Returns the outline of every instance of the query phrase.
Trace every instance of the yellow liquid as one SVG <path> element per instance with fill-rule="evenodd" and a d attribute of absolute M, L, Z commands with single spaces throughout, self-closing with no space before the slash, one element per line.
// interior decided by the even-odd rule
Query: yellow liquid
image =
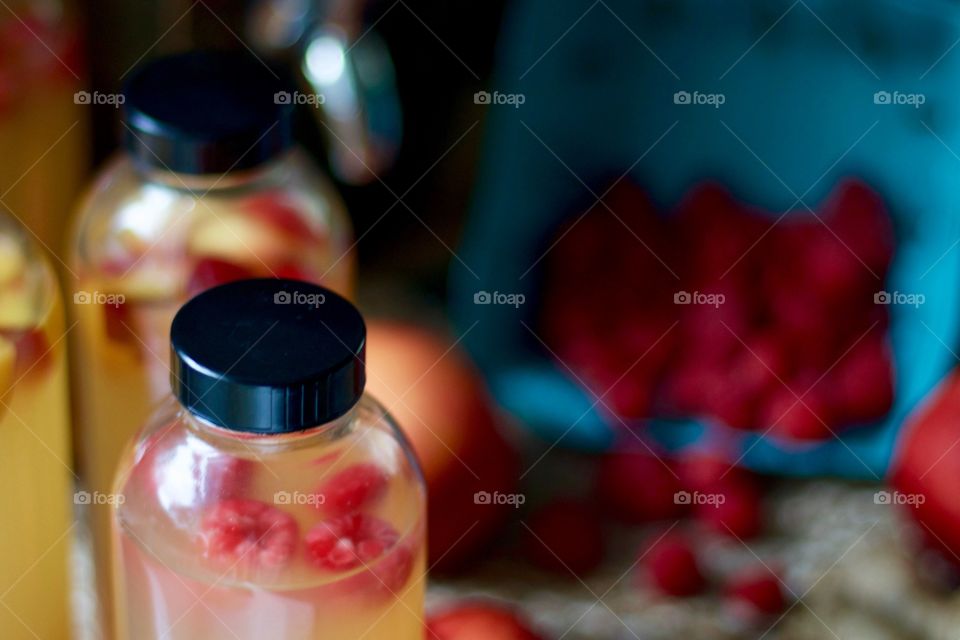
<path fill-rule="evenodd" d="M 82 439 L 78 441 L 78 450 L 83 470 L 83 485 L 87 491 L 109 493 L 120 454 L 130 438 L 142 424 L 149 409 L 164 391 L 150 384 L 151 376 L 161 375 L 166 369 L 166 350 L 158 351 L 156 360 L 144 347 L 140 353 L 130 343 L 116 343 L 110 340 L 106 332 L 104 310 L 99 304 L 74 305 L 75 332 L 74 355 L 83 365 L 75 380 L 78 408 L 84 424 L 97 427 L 83 430 Z M 93 542 L 98 600 L 104 616 L 108 616 L 111 603 L 109 549 L 109 504 L 89 504 L 89 520 Z M 162 312 L 171 319 L 174 311 L 168 304 Z M 109 639 L 112 635 L 105 627 L 104 636 Z M 109 621 L 108 617 L 102 617 L 103 622 Z"/>
<path fill-rule="evenodd" d="M 5 51 L 0 63 L 4 72 L 15 78 L 10 102 L 0 105 L 0 142 L 4 151 L 0 160 L 0 187 L 4 208 L 10 211 L 48 252 L 57 255 L 61 253 L 68 214 L 82 185 L 88 166 L 87 160 L 90 106 L 75 103 L 74 95 L 82 86 L 82 74 L 76 49 L 80 46 L 72 16 L 72 2 L 60 2 L 67 9 L 52 22 L 46 19 L 52 6 L 39 7 L 40 3 L 12 2 L 12 7 L 1 16 L 5 28 L 18 32 L 22 42 L 9 45 L 14 51 Z M 21 24 L 21 18 L 31 26 Z"/>
<path fill-rule="evenodd" d="M 421 547 L 407 583 L 390 593 L 378 592 L 374 594 L 348 591 L 335 581 L 312 587 L 298 585 L 287 589 L 273 587 L 266 589 L 240 584 L 230 584 L 215 574 L 203 581 L 160 565 L 151 553 L 127 535 L 119 534 L 127 579 L 118 602 L 118 638 L 125 640 L 152 640 L 162 638 L 172 640 L 261 640 L 268 637 L 292 640 L 422 640 L 424 631 L 423 615 L 424 607 L 425 555 Z"/>
<path fill-rule="evenodd" d="M 73 528 L 71 509 L 72 473 L 69 467 L 70 459 L 65 346 L 63 340 L 62 306 L 57 296 L 42 327 L 49 345 L 53 345 L 42 363 L 22 375 L 18 373 L 13 384 L 0 399 L 0 432 L 4 438 L 0 451 L 0 511 L 0 637 L 9 640 L 61 639 L 69 636 L 67 559 Z"/>
<path fill-rule="evenodd" d="M 52 254 L 61 256 L 68 215 L 80 190 L 88 165 L 87 158 L 88 112 L 82 110 L 84 106 L 74 104 L 73 96 L 79 85 L 79 80 L 62 86 L 35 86 L 25 95 L 13 125 L 19 125 L 21 134 L 19 166 L 10 172 L 10 179 L 19 180 L 4 199 L 10 208 L 35 235 L 36 239 Z"/>

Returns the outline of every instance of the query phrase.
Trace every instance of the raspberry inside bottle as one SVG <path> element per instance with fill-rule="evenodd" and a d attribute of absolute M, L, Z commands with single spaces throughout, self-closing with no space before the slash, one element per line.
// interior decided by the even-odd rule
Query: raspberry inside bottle
<path fill-rule="evenodd" d="M 378 403 L 363 394 L 365 327 L 358 310 L 331 290 L 297 281 L 262 279 L 242 281 L 215 287 L 191 300 L 177 313 L 171 329 L 172 397 L 164 403 L 124 454 L 114 487 L 118 496 L 112 516 L 117 629 L 119 638 L 244 639 L 248 638 L 405 640 L 422 638 L 425 577 L 425 487 L 411 448 L 391 418 Z"/>

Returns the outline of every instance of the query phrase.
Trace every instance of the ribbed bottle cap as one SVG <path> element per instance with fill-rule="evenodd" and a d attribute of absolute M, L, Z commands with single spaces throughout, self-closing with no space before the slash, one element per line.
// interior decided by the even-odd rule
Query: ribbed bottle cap
<path fill-rule="evenodd" d="M 346 413 L 361 397 L 365 383 L 365 324 L 358 310 L 349 301 L 323 287 L 293 280 L 259 279 L 234 282 L 207 290 L 186 303 L 175 316 L 171 329 L 171 383 L 175 395 L 187 410 L 220 427 L 236 431 L 266 434 L 296 432 L 326 423 Z"/>

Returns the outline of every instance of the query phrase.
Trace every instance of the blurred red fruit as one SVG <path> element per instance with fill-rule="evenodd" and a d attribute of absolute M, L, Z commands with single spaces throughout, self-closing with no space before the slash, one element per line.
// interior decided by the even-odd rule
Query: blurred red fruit
<path fill-rule="evenodd" d="M 113 342 L 138 346 L 142 345 L 135 332 L 135 319 L 131 310 L 132 303 L 125 302 L 116 304 L 107 304 L 103 305 L 106 335 Z"/>
<path fill-rule="evenodd" d="M 677 309 L 682 310 L 678 328 L 681 355 L 686 359 L 711 364 L 726 362 L 730 355 L 741 348 L 741 340 L 752 332 L 753 311 L 751 302 L 747 298 L 747 294 L 731 285 L 713 288 L 709 291 L 697 291 L 702 295 L 714 295 L 715 304 L 691 304 L 677 305 Z"/>
<path fill-rule="evenodd" d="M 675 327 L 671 328 L 675 321 L 671 313 L 659 312 L 639 314 L 624 317 L 616 330 L 616 334 L 611 341 L 615 348 L 620 347 L 630 361 L 628 365 L 636 363 L 633 369 L 649 373 L 658 373 L 668 364 L 672 357 L 678 333 Z"/>
<path fill-rule="evenodd" d="M 718 367 L 712 367 L 705 371 L 709 374 L 704 377 L 699 391 L 703 410 L 707 413 L 729 427 L 740 429 L 749 429 L 756 426 L 756 415 L 755 397 L 740 381 L 730 375 L 729 369 L 722 369 Z"/>
<path fill-rule="evenodd" d="M 960 466 L 960 373 L 956 370 L 947 376 L 907 419 L 899 437 L 898 447 L 891 465 L 890 477 L 893 487 L 904 495 L 916 498 L 913 505 L 904 509 L 905 514 L 915 522 L 927 545 L 939 551 L 949 562 L 960 565 L 956 559 L 960 553 L 960 477 L 957 471 Z"/>
<path fill-rule="evenodd" d="M 298 525 L 292 516 L 268 504 L 253 499 L 228 499 L 216 503 L 203 518 L 200 534 L 207 556 L 231 565 L 242 563 L 261 568 L 274 568 L 286 565 L 292 557 L 298 543 Z"/>
<path fill-rule="evenodd" d="M 619 418 L 638 419 L 656 415 L 710 417 L 735 428 L 762 430 L 773 423 L 775 435 L 787 440 L 812 441 L 827 439 L 846 424 L 869 421 L 888 411 L 894 398 L 889 352 L 871 347 L 855 355 L 799 403 L 781 388 L 781 379 L 795 385 L 798 372 L 814 372 L 811 382 L 830 369 L 849 343 L 876 321 L 880 332 L 887 330 L 889 311 L 871 300 L 882 287 L 894 250 L 893 225 L 879 196 L 860 181 L 847 180 L 837 186 L 818 213 L 791 212 L 782 222 L 734 199 L 723 186 L 707 182 L 692 189 L 669 219 L 658 215 L 645 193 L 634 184 L 623 182 L 584 216 L 562 228 L 548 264 L 541 312 L 549 345 L 595 395 L 606 394 L 605 406 Z M 660 344 L 656 340 L 675 321 L 677 325 Z M 575 297 L 566 294 L 573 286 L 584 292 Z M 658 258 L 675 268 L 665 269 Z"/>
<path fill-rule="evenodd" d="M 273 271 L 273 275 L 277 278 L 305 281 L 309 281 L 313 279 L 308 272 L 299 265 L 291 262 L 288 262 L 279 264 Z"/>
<path fill-rule="evenodd" d="M 738 428 L 749 428 L 754 426 L 754 417 L 755 411 L 754 400 L 744 387 L 730 375 L 729 365 L 725 366 L 718 363 L 699 363 L 695 361 L 682 361 L 664 381 L 660 389 L 660 407 L 663 414 L 673 416 L 700 416 L 711 415 L 722 423 Z"/>
<path fill-rule="evenodd" d="M 577 220 L 577 217 L 557 231 L 558 240 L 554 250 L 556 259 L 550 261 L 550 266 L 558 271 L 557 275 L 562 275 L 575 278 L 578 271 L 598 265 L 598 260 L 609 258 L 607 240 L 612 230 L 610 223 L 615 223 L 610 216 L 603 217 L 600 213 L 598 207 L 594 207 Z"/>
<path fill-rule="evenodd" d="M 716 452 L 704 450 L 694 450 L 682 454 L 676 465 L 676 470 L 680 478 L 684 490 L 691 492 L 711 493 L 717 486 L 725 482 L 738 481 L 749 481 L 752 477 L 749 472 L 739 467 L 734 466 L 731 461 L 737 460 L 737 454 L 732 452 L 729 460 L 725 459 Z"/>
<path fill-rule="evenodd" d="M 356 513 L 323 521 L 314 526 L 306 535 L 305 540 L 307 558 L 317 567 L 332 571 L 346 571 L 358 567 L 371 565 L 397 544 L 400 536 L 390 523 L 375 517 L 360 513 Z"/>
<path fill-rule="evenodd" d="M 408 436 L 420 462 L 428 489 L 428 532 L 430 570 L 449 571 L 462 567 L 496 536 L 516 510 L 510 504 L 486 504 L 474 499 L 478 492 L 508 494 L 516 492 L 519 473 L 519 455 L 499 430 L 499 425 L 482 380 L 464 352 L 453 345 L 456 338 L 412 324 L 372 319 L 367 324 L 367 390 L 388 408 Z"/>
<path fill-rule="evenodd" d="M 604 538 L 598 515 L 594 507 L 583 502 L 563 499 L 555 501 L 535 511 L 528 521 L 524 533 L 522 548 L 523 556 L 539 567 L 566 577 L 583 576 L 589 573 L 599 565 L 603 558 Z"/>
<path fill-rule="evenodd" d="M 188 295 L 194 296 L 212 287 L 234 281 L 246 279 L 253 277 L 252 272 L 242 266 L 226 261 L 214 258 L 203 258 L 198 260 L 190 277 L 187 285 Z"/>
<path fill-rule="evenodd" d="M 729 477 L 725 480 L 719 481 L 706 493 L 706 498 L 695 506 L 695 518 L 714 532 L 743 540 L 754 538 L 762 531 L 763 525 L 762 498 L 759 488 L 753 480 Z"/>
<path fill-rule="evenodd" d="M 663 594 L 676 597 L 686 597 L 700 594 L 707 586 L 692 545 L 683 535 L 672 533 L 668 533 L 662 538 L 653 542 L 651 547 L 641 550 L 642 557 L 641 562 L 646 571 L 647 578 L 650 584 Z"/>
<path fill-rule="evenodd" d="M 716 281 L 725 276 L 747 270 L 756 255 L 751 250 L 769 228 L 770 220 L 736 202 L 724 187 L 714 183 L 706 183 L 699 186 L 680 204 L 677 221 L 686 244 L 692 279 L 694 284 Z"/>
<path fill-rule="evenodd" d="M 427 617 L 426 640 L 543 640 L 542 636 L 533 631 L 521 618 L 519 614 L 500 604 L 489 602 L 467 602 L 454 605 Z"/>
<path fill-rule="evenodd" d="M 701 363 L 692 360 L 681 362 L 666 378 L 661 386 L 659 400 L 662 413 L 671 416 L 711 416 L 728 426 L 744 429 L 756 427 L 756 399 L 745 384 L 731 374 L 731 366 L 718 363 Z"/>
<path fill-rule="evenodd" d="M 649 415 L 652 401 L 653 381 L 642 374 L 638 375 L 629 374 L 616 381 L 608 390 L 600 389 L 594 390 L 598 395 L 603 396 L 603 403 L 619 416 L 628 419 L 638 419 Z"/>
<path fill-rule="evenodd" d="M 602 198 L 606 206 L 600 205 L 594 210 L 600 215 L 610 218 L 607 242 L 619 249 L 611 253 L 609 244 L 605 248 L 608 258 L 613 258 L 617 267 L 629 279 L 639 273 L 643 275 L 635 283 L 654 288 L 670 282 L 675 242 L 671 235 L 671 228 L 666 219 L 659 215 L 645 192 L 632 181 L 620 181 Z"/>
<path fill-rule="evenodd" d="M 681 488 L 678 477 L 668 463 L 645 451 L 621 451 L 604 455 L 598 464 L 595 491 L 598 501 L 605 511 L 617 519 L 629 523 L 642 523 L 678 517 L 684 510 L 684 506 L 678 503 L 674 496 Z"/>
<path fill-rule="evenodd" d="M 819 368 L 828 368 L 836 356 L 835 347 L 836 320 L 818 297 L 793 289 L 771 292 L 770 309 L 774 329 L 781 343 L 797 363 Z"/>
<path fill-rule="evenodd" d="M 730 364 L 729 377 L 754 398 L 776 386 L 789 372 L 788 356 L 785 348 L 773 333 L 753 335 L 745 340 L 745 345 Z"/>
<path fill-rule="evenodd" d="M 865 300 L 870 298 L 867 294 L 871 294 L 871 282 L 874 286 L 882 281 L 874 279 L 868 268 L 853 252 L 853 250 L 831 234 L 810 250 L 808 261 L 808 274 L 817 291 L 830 303 L 841 304 L 858 296 Z"/>
<path fill-rule="evenodd" d="M 355 512 L 381 497 L 386 490 L 388 482 L 387 474 L 379 467 L 371 463 L 361 463 L 342 469 L 326 480 L 316 493 L 321 499 L 317 501 L 317 508 L 329 515 L 338 516 Z"/>
<path fill-rule="evenodd" d="M 804 395 L 803 391 L 791 390 L 781 387 L 773 392 L 768 399 L 762 414 L 764 429 L 769 429 L 770 434 L 783 439 L 803 442 L 823 440 L 834 436 L 830 426 L 832 416 L 829 413 L 827 404 L 817 390 L 812 390 Z"/>
<path fill-rule="evenodd" d="M 864 299 L 864 294 L 881 282 L 871 274 L 869 268 L 823 219 L 814 219 L 802 223 L 809 225 L 802 250 L 802 258 L 797 266 L 803 275 L 801 285 L 827 305 L 851 306 L 850 301 L 857 298 Z"/>
<path fill-rule="evenodd" d="M 25 330 L 0 330 L 0 337 L 6 338 L 14 343 L 16 350 L 15 375 L 19 378 L 24 376 L 35 377 L 45 372 L 50 364 L 54 362 L 55 352 L 44 329 L 27 329 Z"/>
<path fill-rule="evenodd" d="M 295 206 L 290 200 L 289 195 L 279 191 L 255 195 L 245 199 L 241 204 L 253 217 L 281 232 L 286 234 L 292 238 L 305 239 L 315 239 L 319 237 L 307 222 L 305 213 Z"/>
<path fill-rule="evenodd" d="M 680 361 L 669 373 L 663 383 L 660 392 L 660 401 L 662 413 L 674 416 L 685 416 L 694 415 L 702 411 L 705 405 L 703 401 L 702 390 L 711 374 L 708 370 L 692 359 L 688 361 Z"/>
<path fill-rule="evenodd" d="M 741 613 L 749 619 L 776 615 L 782 613 L 786 606 L 786 599 L 781 581 L 765 567 L 761 567 L 742 572 L 730 578 L 724 588 L 725 595 L 734 607 L 735 612 Z"/>
<path fill-rule="evenodd" d="M 831 395 L 831 409 L 839 421 L 847 423 L 859 423 L 879 418 L 889 411 L 893 402 L 893 381 L 890 350 L 882 337 L 875 335 L 863 339 L 848 353 L 840 360 L 824 382 Z"/>
<path fill-rule="evenodd" d="M 874 273 L 877 285 L 885 276 L 895 251 L 895 239 L 891 220 L 884 204 L 879 195 L 860 180 L 848 179 L 841 183 L 832 193 L 822 216 L 841 239 Z"/>
<path fill-rule="evenodd" d="M 612 369 L 612 363 L 613 359 L 610 355 L 607 346 L 602 339 L 588 332 L 580 332 L 576 330 L 570 330 L 570 339 L 558 347 L 558 355 L 560 360 L 564 362 L 579 374 L 589 377 L 607 369 Z"/>

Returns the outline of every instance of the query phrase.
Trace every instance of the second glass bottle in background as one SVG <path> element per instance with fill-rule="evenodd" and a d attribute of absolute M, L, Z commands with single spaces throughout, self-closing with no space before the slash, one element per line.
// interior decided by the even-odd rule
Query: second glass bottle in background
<path fill-rule="evenodd" d="M 72 233 L 70 267 L 77 273 L 71 308 L 77 324 L 74 334 L 78 446 L 81 478 L 88 491 L 108 493 L 121 449 L 169 387 L 168 346 L 170 324 L 176 310 L 192 295 L 223 282 L 252 277 L 280 277 L 319 282 L 349 297 L 353 284 L 352 232 L 341 202 L 318 168 L 292 143 L 292 90 L 259 61 L 239 54 L 201 52 L 184 54 L 154 61 L 135 73 L 124 88 L 123 152 L 104 169 L 81 204 Z M 108 508 L 95 503 L 91 508 L 99 597 L 109 604 Z M 109 626 L 109 610 L 101 615 Z"/>

